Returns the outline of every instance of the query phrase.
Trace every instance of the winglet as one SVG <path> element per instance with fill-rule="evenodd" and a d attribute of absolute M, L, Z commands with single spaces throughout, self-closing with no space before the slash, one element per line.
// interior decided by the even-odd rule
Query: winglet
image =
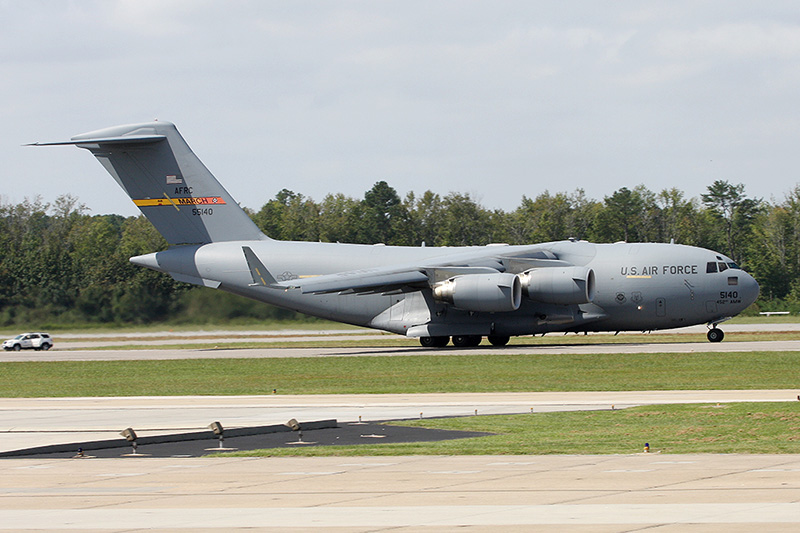
<path fill-rule="evenodd" d="M 277 282 L 267 269 L 254 253 L 251 248 L 247 246 L 242 247 L 253 281 L 252 286 L 258 286 L 277 287 Z"/>

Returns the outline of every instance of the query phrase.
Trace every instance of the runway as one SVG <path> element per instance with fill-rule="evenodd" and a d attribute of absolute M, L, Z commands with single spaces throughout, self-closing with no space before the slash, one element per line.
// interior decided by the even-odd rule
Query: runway
<path fill-rule="evenodd" d="M 780 351 L 800 351 L 800 340 L 764 340 L 741 342 L 727 340 L 720 343 L 710 343 L 705 338 L 706 326 L 694 326 L 685 328 L 650 333 L 651 342 L 611 342 L 612 334 L 593 334 L 582 343 L 583 336 L 553 334 L 550 338 L 565 338 L 564 344 L 538 344 L 532 339 L 528 344 L 493 347 L 485 343 L 479 347 L 461 349 L 450 346 L 443 349 L 425 349 L 409 338 L 409 346 L 381 346 L 378 341 L 399 337 L 362 329 L 336 330 L 216 331 L 128 333 L 124 334 L 67 334 L 56 336 L 56 347 L 47 352 L 26 351 L 1 353 L 2 360 L 10 362 L 43 361 L 87 361 L 248 358 L 322 357 L 465 355 L 502 353 L 508 355 L 543 354 L 673 353 Z M 724 327 L 728 332 L 789 333 L 800 332 L 800 324 L 729 324 Z M 351 347 L 332 347 L 323 345 L 312 347 L 296 347 L 290 345 L 303 342 L 348 341 L 372 341 L 376 344 Z M 289 345 L 280 347 L 238 348 L 230 346 L 234 342 L 283 343 Z M 662 341 L 666 334 L 678 334 L 687 340 L 668 342 Z M 124 348 L 132 344 L 147 347 L 143 349 Z M 616 340 L 624 340 L 627 334 L 621 334 Z M 595 342 L 600 338 L 609 342 Z"/>
<path fill-rule="evenodd" d="M 750 531 L 757 527 L 771 531 L 795 531 L 800 525 L 800 458 L 789 455 L 669 455 L 641 453 L 638 443 L 629 455 L 589 456 L 237 458 L 0 459 L 0 531 L 36 530 L 131 531 L 142 529 L 165 531 L 303 531 L 312 529 L 336 531 L 439 530 L 496 531 L 499 527 L 543 531 L 631 531 L 651 528 L 657 531 Z M 0 451 L 50 443 L 113 438 L 125 427 L 134 427 L 140 435 L 204 429 L 213 420 L 232 427 L 332 418 L 347 421 L 613 408 L 670 403 L 724 403 L 742 401 L 796 401 L 799 390 L 725 391 L 627 391 L 619 392 L 368 395 L 0 399 Z M 406 355 L 427 353 L 421 347 L 397 348 L 292 348 L 241 350 L 142 350 L 22 352 L 33 359 L 84 358 L 268 357 L 305 356 Z M 795 341 L 738 343 L 675 343 L 516 347 L 502 348 L 527 353 L 605 353 L 711 350 L 800 349 Z M 448 349 L 431 354 L 493 353 L 494 349 L 481 347 L 478 351 Z"/>
<path fill-rule="evenodd" d="M 781 341 L 722 342 L 632 343 L 580 344 L 512 346 L 499 347 L 483 346 L 462 349 L 453 347 L 438 349 L 428 349 L 417 346 L 402 347 L 323 347 L 305 348 L 295 347 L 238 349 L 234 348 L 216 347 L 193 349 L 178 349 L 174 348 L 146 349 L 72 350 L 65 351 L 54 349 L 47 352 L 9 352 L 2 354 L 3 360 L 11 362 L 38 361 L 101 361 L 134 360 L 202 359 L 247 358 L 327 357 L 392 356 L 445 356 L 501 353 L 505 355 L 554 354 L 711 353 L 749 352 L 756 351 L 800 351 L 800 340 Z"/>

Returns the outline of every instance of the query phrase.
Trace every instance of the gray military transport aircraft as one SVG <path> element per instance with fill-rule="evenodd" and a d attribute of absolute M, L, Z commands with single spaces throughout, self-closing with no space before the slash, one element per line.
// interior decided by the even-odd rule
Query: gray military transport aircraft
<path fill-rule="evenodd" d="M 709 341 L 720 342 L 724 335 L 717 325 L 742 311 L 758 298 L 759 284 L 728 257 L 706 249 L 674 244 L 642 243 L 595 244 L 574 239 L 529 245 L 495 244 L 465 247 L 407 247 L 311 242 L 275 241 L 263 233 L 198 159 L 173 124 L 164 121 L 113 127 L 75 136 L 70 141 L 35 145 L 76 145 L 93 153 L 170 245 L 167 250 L 130 258 L 132 263 L 172 275 L 175 280 L 218 289 L 318 317 L 418 338 L 424 347 L 444 347 L 450 342 L 459 347 L 477 346 L 485 335 L 492 345 L 505 345 L 511 337 L 549 332 L 646 331 L 707 323 Z"/>

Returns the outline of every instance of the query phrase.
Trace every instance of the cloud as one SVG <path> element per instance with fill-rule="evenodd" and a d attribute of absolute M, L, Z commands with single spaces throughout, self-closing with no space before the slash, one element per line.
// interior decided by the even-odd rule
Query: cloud
<path fill-rule="evenodd" d="M 284 186 L 319 200 L 332 191 L 359 197 L 377 181 L 385 178 L 400 192 L 474 190 L 490 207 L 515 208 L 521 196 L 581 188 L 598 199 L 622 186 L 677 187 L 694 197 L 715 179 L 748 180 L 781 192 L 792 187 L 798 159 L 791 137 L 799 119 L 798 29 L 794 23 L 795 3 L 703 2 L 532 3 L 523 1 L 361 2 L 155 1 L 128 0 L 101 2 L 7 2 L 0 4 L 0 156 L 10 201 L 41 193 L 51 202 L 59 193 L 72 192 L 95 211 L 137 212 L 123 194 L 84 151 L 21 149 L 20 143 L 57 139 L 110 125 L 158 118 L 175 121 L 196 152 L 245 205 L 257 209 Z"/>

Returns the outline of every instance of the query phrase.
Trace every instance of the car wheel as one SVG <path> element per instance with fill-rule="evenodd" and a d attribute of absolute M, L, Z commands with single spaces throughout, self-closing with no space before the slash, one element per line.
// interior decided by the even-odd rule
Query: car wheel
<path fill-rule="evenodd" d="M 42 345 L 41 349 L 46 351 L 50 349 L 51 347 L 51 345 L 47 343 L 46 343 Z"/>
<path fill-rule="evenodd" d="M 15 344 L 12 349 L 14 350 L 12 351 L 20 351 L 21 349 L 21 345 L 17 344 Z"/>

